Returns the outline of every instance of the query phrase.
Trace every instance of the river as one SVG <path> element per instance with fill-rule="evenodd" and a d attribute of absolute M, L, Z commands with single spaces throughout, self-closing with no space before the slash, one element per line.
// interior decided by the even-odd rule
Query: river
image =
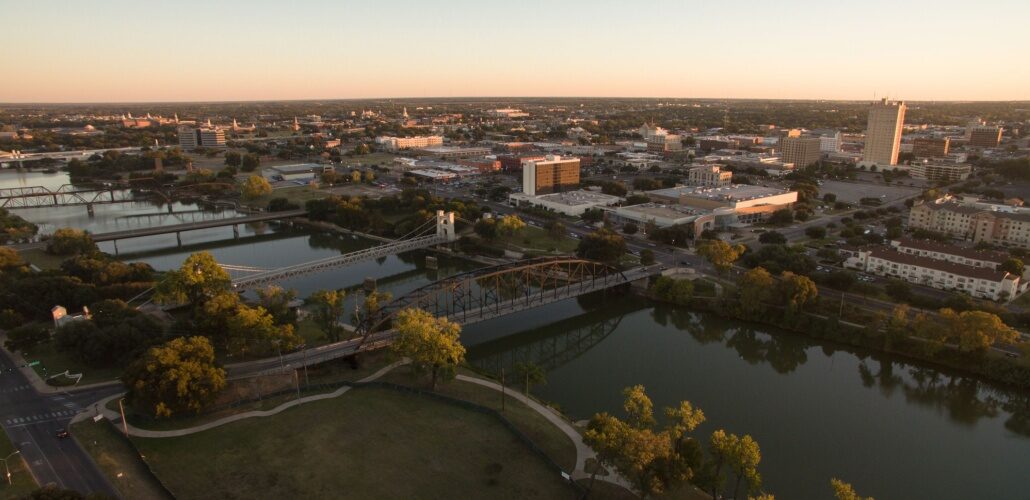
<path fill-rule="evenodd" d="M 471 363 L 485 369 L 512 373 L 515 362 L 531 361 L 546 367 L 547 383 L 532 390 L 539 398 L 553 403 L 575 420 L 585 419 L 602 410 L 620 414 L 622 388 L 642 383 L 659 409 L 686 399 L 703 409 L 708 419 L 695 433 L 704 437 L 717 428 L 754 436 L 761 446 L 764 486 L 781 499 L 831 498 L 829 479 L 836 476 L 854 484 L 861 493 L 881 499 L 1026 498 L 1025 484 L 1030 468 L 1030 395 L 891 357 L 813 341 L 793 334 L 651 302 L 631 296 L 594 296 L 563 302 L 467 327 L 463 333 Z M 222 263 L 266 269 L 313 260 L 368 246 L 374 243 L 346 235 L 323 233 L 283 223 L 260 223 L 243 227 L 237 240 L 229 227 L 183 233 L 183 246 L 178 248 L 173 234 L 119 241 L 119 255 L 126 260 L 147 262 L 159 269 L 175 269 L 190 252 L 208 250 Z M 423 252 L 414 252 L 327 272 L 295 278 L 281 283 L 304 296 L 319 288 L 354 288 L 367 277 L 377 278 L 380 288 L 397 296 L 442 277 L 478 266 L 460 259 L 442 259 L 439 271 L 425 269 Z M 83 207 L 15 211 L 48 229 L 70 224 L 99 232 L 126 228 L 125 224 L 161 224 L 182 222 L 165 216 L 167 208 L 144 203 L 98 206 L 95 217 L 87 216 Z M 183 212 L 197 208 L 178 204 L 172 208 Z M 101 247 L 113 252 L 110 242 Z"/>

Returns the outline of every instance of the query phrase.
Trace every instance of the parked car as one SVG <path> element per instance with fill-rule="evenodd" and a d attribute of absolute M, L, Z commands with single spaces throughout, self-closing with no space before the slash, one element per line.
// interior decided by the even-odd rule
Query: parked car
<path fill-rule="evenodd" d="M 56 431 L 56 437 L 60 439 L 68 438 L 70 436 L 69 432 L 65 429 L 60 429 Z"/>

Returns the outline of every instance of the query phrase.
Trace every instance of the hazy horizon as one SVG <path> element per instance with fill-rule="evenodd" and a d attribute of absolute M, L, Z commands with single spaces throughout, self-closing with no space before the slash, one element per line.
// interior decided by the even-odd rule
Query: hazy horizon
<path fill-rule="evenodd" d="M 273 1 L 178 2 L 171 8 L 122 0 L 91 2 L 20 2 L 0 0 L 8 19 L 8 48 L 0 57 L 9 74 L 0 81 L 0 102 L 7 104 L 118 104 L 456 98 L 624 98 L 866 101 L 883 96 L 915 102 L 1030 101 L 1030 68 L 1011 55 L 1030 53 L 1030 38 L 1023 36 L 1030 3 L 1013 0 L 988 0 L 974 5 L 953 1 L 831 3 L 806 0 L 786 4 L 752 1 L 721 4 L 657 1 L 642 5 L 615 1 L 503 2 L 460 0 L 445 2 L 395 0 L 370 4 L 314 0 L 288 5 Z"/>

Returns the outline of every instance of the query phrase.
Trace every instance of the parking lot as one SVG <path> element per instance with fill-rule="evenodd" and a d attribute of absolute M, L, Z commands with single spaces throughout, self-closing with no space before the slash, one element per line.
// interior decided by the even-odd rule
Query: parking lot
<path fill-rule="evenodd" d="M 882 197 L 883 203 L 889 203 L 913 196 L 921 192 L 919 188 L 909 187 L 880 185 L 865 183 L 825 180 L 820 187 L 820 196 L 827 193 L 832 193 L 837 196 L 837 200 L 850 203 L 858 203 L 862 197 Z"/>

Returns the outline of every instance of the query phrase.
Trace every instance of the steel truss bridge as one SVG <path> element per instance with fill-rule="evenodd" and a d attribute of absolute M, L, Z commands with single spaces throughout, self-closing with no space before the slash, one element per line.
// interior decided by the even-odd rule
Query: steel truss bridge
<path fill-rule="evenodd" d="M 392 321 L 401 310 L 413 307 L 421 308 L 438 317 L 444 317 L 461 324 L 469 324 L 526 310 L 591 293 L 624 285 L 647 277 L 657 271 L 657 266 L 638 268 L 622 271 L 602 263 L 578 258 L 560 257 L 525 260 L 488 267 L 455 275 L 424 286 L 395 299 L 381 309 L 378 314 L 365 318 L 356 328 L 357 338 L 262 360 L 227 366 L 230 378 L 244 378 L 296 369 L 384 347 L 390 344 L 397 334 L 390 327 Z M 599 332 L 581 337 L 580 346 L 599 342 Z M 576 344 L 570 337 L 565 345 Z"/>
<path fill-rule="evenodd" d="M 458 274 L 419 288 L 389 303 L 375 315 L 367 318 L 358 325 L 355 331 L 364 338 L 376 332 L 388 329 L 399 311 L 410 308 L 422 309 L 437 317 L 445 317 L 460 324 L 467 325 L 626 284 L 650 275 L 644 267 L 624 272 L 600 262 L 572 257 L 545 257 L 492 266 Z"/>
<path fill-rule="evenodd" d="M 0 189 L 0 208 L 11 209 L 52 207 L 61 206 L 88 206 L 100 204 L 120 203 L 138 201 L 133 192 L 124 186 L 116 186 L 88 189 L 75 188 L 71 185 L 63 185 L 54 191 L 42 186 L 22 187 Z"/>
<path fill-rule="evenodd" d="M 536 366 L 547 372 L 564 365 L 588 351 L 601 342 L 617 329 L 622 319 L 622 315 L 572 329 L 562 329 L 559 333 L 539 338 L 524 344 L 512 345 L 507 337 L 480 345 L 475 348 L 492 352 L 473 361 L 473 365 L 497 375 L 503 373 L 516 378 L 516 368 L 519 364 Z"/>
<path fill-rule="evenodd" d="M 373 260 L 395 254 L 428 247 L 448 242 L 445 236 L 431 234 L 384 244 L 340 255 L 280 268 L 259 272 L 242 277 L 233 280 L 233 285 L 238 291 L 257 287 L 277 282 L 284 279 L 310 274 L 336 268 L 343 267 L 364 261 Z"/>

